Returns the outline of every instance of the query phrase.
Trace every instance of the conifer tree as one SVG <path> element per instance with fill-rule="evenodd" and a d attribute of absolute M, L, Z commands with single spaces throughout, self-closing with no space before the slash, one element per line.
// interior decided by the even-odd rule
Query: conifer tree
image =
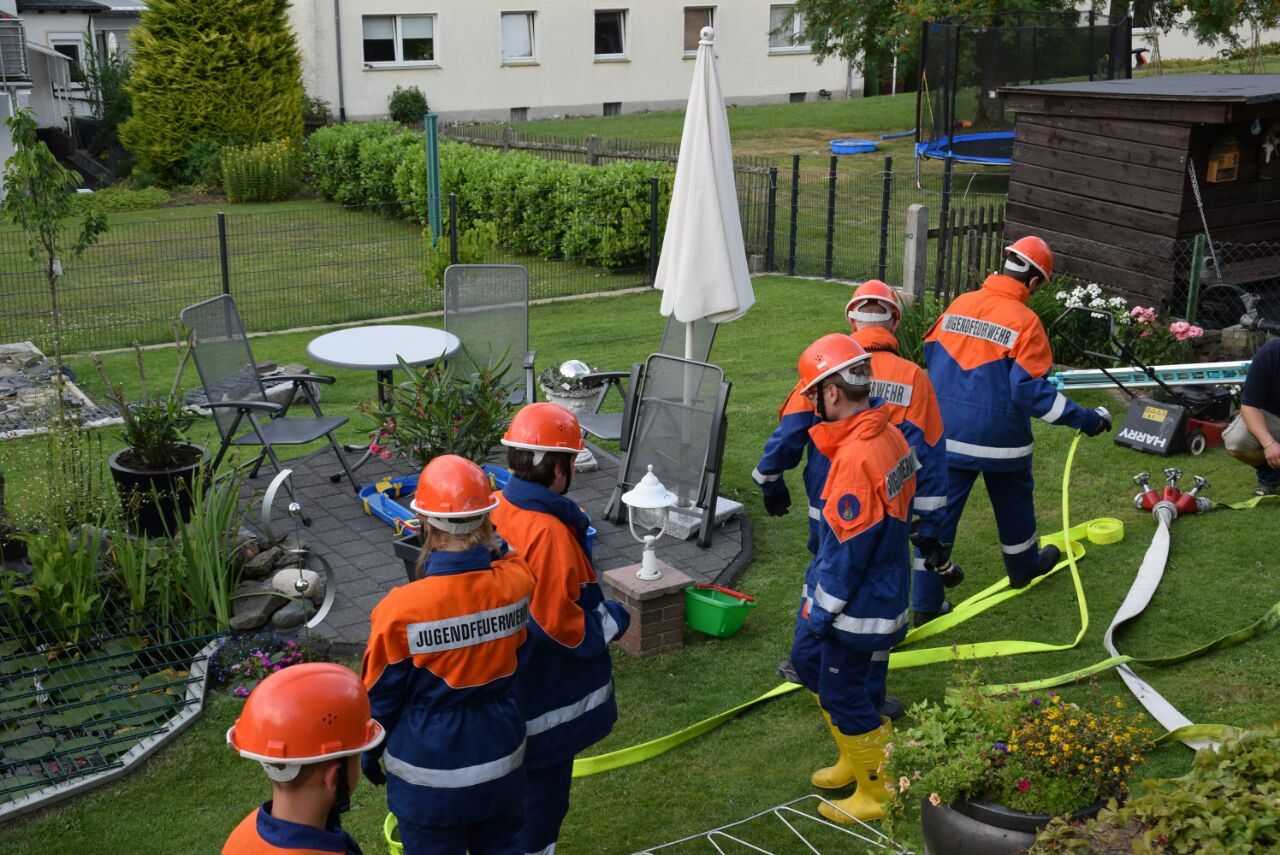
<path fill-rule="evenodd" d="M 299 52 L 287 16 L 288 0 L 150 0 L 132 37 L 135 68 L 130 84 L 134 114 L 121 128 L 120 139 L 141 166 L 163 181 L 173 181 L 182 171 L 193 148 L 199 144 L 243 144 L 279 140 L 301 141 L 303 92 Z"/>

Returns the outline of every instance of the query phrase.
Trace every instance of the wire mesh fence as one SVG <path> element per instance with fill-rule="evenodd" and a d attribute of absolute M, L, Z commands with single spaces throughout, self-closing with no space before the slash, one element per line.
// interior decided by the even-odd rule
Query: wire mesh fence
<path fill-rule="evenodd" d="M 88 784 L 88 779 L 105 780 L 158 746 L 159 741 L 197 713 L 203 702 L 205 664 L 217 632 L 210 620 L 160 624 L 151 616 L 136 614 L 107 616 L 93 624 L 53 630 L 0 611 L 0 820 L 30 810 Z"/>

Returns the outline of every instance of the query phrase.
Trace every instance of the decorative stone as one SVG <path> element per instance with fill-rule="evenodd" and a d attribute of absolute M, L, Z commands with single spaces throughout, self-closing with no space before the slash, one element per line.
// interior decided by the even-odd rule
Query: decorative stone
<path fill-rule="evenodd" d="M 280 550 L 286 554 L 291 563 L 295 557 L 301 557 L 305 555 L 308 549 L 305 543 L 300 542 L 296 536 L 292 535 L 286 535 L 277 545 Z"/>
<path fill-rule="evenodd" d="M 273 626 L 279 630 L 286 630 L 295 628 L 306 622 L 315 612 L 315 608 L 305 599 L 295 599 L 285 605 L 273 614 L 271 620 Z"/>
<path fill-rule="evenodd" d="M 272 581 L 272 585 L 275 590 L 290 597 L 303 597 L 316 603 L 322 602 L 325 594 L 326 579 L 315 571 L 307 569 L 290 568 L 277 571 Z M 300 578 L 307 582 L 307 588 L 305 593 L 298 590 L 296 584 Z"/>
<path fill-rule="evenodd" d="M 229 623 L 231 628 L 238 631 L 254 630 L 264 625 L 273 614 L 286 604 L 286 600 L 277 595 L 269 582 L 246 581 L 238 585 L 233 593 L 232 606 L 232 616 Z"/>
<path fill-rule="evenodd" d="M 259 580 L 267 578 L 277 566 L 284 552 L 278 547 L 271 547 L 259 553 L 244 563 L 243 574 L 247 579 Z"/>

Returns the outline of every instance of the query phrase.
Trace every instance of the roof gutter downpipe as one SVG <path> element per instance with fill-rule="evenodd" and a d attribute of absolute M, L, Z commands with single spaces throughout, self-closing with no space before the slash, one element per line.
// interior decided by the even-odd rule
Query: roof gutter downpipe
<path fill-rule="evenodd" d="M 336 58 L 338 93 L 338 116 L 341 123 L 346 122 L 343 74 L 340 11 L 340 0 L 334 0 L 335 45 L 336 49 Z"/>

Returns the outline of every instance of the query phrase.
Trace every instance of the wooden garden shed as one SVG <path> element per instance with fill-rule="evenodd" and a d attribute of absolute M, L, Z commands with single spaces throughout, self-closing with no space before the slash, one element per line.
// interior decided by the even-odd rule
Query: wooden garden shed
<path fill-rule="evenodd" d="M 1207 228 L 1217 250 L 1223 281 L 1254 286 L 1280 282 L 1280 74 L 1261 75 L 1188 75 L 1002 88 L 1006 109 L 1017 113 L 1005 237 L 1009 241 L 1030 233 L 1046 238 L 1055 252 L 1057 269 L 1144 302 L 1185 302 L 1193 239 Z"/>

